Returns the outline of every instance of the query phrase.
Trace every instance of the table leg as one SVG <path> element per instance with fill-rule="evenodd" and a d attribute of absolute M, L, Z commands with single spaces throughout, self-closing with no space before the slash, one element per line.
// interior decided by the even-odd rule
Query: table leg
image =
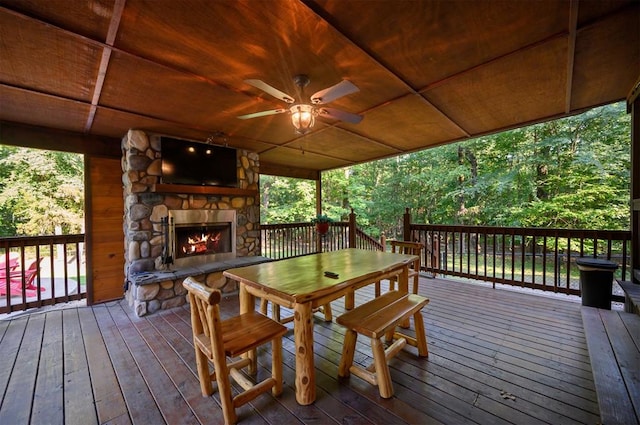
<path fill-rule="evenodd" d="M 345 310 L 352 310 L 354 307 L 355 303 L 354 298 L 355 300 L 354 294 L 355 290 L 350 290 L 345 296 Z"/>
<path fill-rule="evenodd" d="M 299 405 L 308 405 L 314 402 L 316 397 L 315 374 L 313 343 L 313 321 L 311 303 L 294 304 L 294 335 L 296 355 L 296 377 L 295 379 L 296 399 Z"/>
<path fill-rule="evenodd" d="M 240 314 L 249 313 L 255 309 L 255 300 L 254 296 L 247 291 L 244 283 L 239 283 L 239 302 Z M 257 360 L 256 349 L 254 349 L 249 351 L 241 357 L 248 357 L 251 361 L 248 367 L 248 373 L 253 374 L 257 373 Z"/>
<path fill-rule="evenodd" d="M 406 294 L 409 293 L 409 285 L 408 281 L 409 271 L 409 266 L 405 265 L 402 269 L 401 273 L 398 276 L 398 290 L 402 293 Z M 399 325 L 403 328 L 410 328 L 410 320 L 408 319 Z"/>

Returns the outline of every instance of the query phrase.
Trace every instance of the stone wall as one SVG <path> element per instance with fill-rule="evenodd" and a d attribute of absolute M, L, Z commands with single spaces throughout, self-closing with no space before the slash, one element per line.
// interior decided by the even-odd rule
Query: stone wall
<path fill-rule="evenodd" d="M 160 136 L 147 134 L 139 130 L 129 130 L 122 142 L 122 161 L 124 192 L 124 232 L 126 296 L 136 313 L 140 316 L 162 309 L 175 307 L 185 302 L 185 291 L 182 286 L 182 278 L 173 279 L 171 273 L 176 271 L 161 264 L 164 241 L 164 230 L 160 220 L 167 216 L 169 210 L 190 209 L 235 209 L 237 213 L 236 234 L 236 256 L 241 257 L 260 256 L 259 207 L 259 161 L 256 153 L 238 149 L 238 188 L 256 190 L 250 195 L 201 195 L 153 192 L 154 185 L 160 183 L 161 165 Z M 236 291 L 235 282 L 227 282 L 220 272 L 208 273 L 201 270 L 194 270 L 201 273 L 201 278 L 224 292 Z M 158 276 L 167 276 L 166 280 L 158 281 Z"/>

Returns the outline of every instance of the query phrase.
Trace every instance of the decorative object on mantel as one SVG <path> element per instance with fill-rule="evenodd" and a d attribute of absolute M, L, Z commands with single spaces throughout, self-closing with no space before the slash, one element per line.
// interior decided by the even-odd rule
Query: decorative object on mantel
<path fill-rule="evenodd" d="M 330 222 L 331 223 L 335 221 L 324 214 L 320 214 L 311 220 L 311 224 L 312 223 L 316 225 L 316 231 L 321 235 L 325 235 L 328 231 Z"/>
<path fill-rule="evenodd" d="M 291 107 L 264 111 L 239 116 L 238 119 L 248 119 L 289 112 L 291 116 L 291 121 L 298 134 L 306 134 L 314 125 L 316 116 L 339 120 L 354 124 L 358 124 L 362 120 L 363 116 L 332 108 L 323 107 L 315 105 L 323 105 L 339 98 L 359 91 L 358 87 L 346 79 L 337 84 L 317 92 L 310 97 L 310 104 L 298 102 L 291 96 L 258 79 L 249 79 L 244 82 L 249 84 L 292 106 Z M 304 89 L 310 82 L 309 76 L 303 74 L 294 76 L 293 80 L 298 89 L 300 98 L 304 97 Z"/>

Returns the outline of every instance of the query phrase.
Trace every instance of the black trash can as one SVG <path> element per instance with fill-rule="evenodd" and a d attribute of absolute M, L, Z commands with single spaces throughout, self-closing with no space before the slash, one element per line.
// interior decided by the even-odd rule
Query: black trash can
<path fill-rule="evenodd" d="M 580 273 L 580 287 L 583 306 L 589 306 L 611 310 L 612 289 L 613 275 L 618 266 L 615 262 L 595 258 L 581 257 L 576 260 Z"/>

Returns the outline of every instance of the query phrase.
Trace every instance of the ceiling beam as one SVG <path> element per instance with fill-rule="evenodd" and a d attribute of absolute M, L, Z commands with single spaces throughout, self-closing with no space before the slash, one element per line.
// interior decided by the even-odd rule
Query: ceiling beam
<path fill-rule="evenodd" d="M 79 133 L 4 121 L 0 121 L 0 143 L 8 145 L 48 150 L 77 153 L 117 158 L 121 158 L 122 154 L 120 147 L 120 139 L 103 136 L 88 135 Z"/>
<path fill-rule="evenodd" d="M 569 36 L 567 42 L 567 53 L 566 86 L 565 109 L 565 113 L 569 113 L 571 110 L 571 104 L 573 85 L 573 79 L 575 59 L 575 51 L 577 35 L 578 9 L 579 5 L 578 0 L 571 0 L 568 26 L 569 30 Z"/>
<path fill-rule="evenodd" d="M 104 46 L 94 88 L 94 92 L 92 98 L 91 105 L 84 130 L 86 134 L 91 130 L 100 98 L 113 47 L 126 0 L 116 0 L 108 30 L 106 40 L 106 45 Z"/>

